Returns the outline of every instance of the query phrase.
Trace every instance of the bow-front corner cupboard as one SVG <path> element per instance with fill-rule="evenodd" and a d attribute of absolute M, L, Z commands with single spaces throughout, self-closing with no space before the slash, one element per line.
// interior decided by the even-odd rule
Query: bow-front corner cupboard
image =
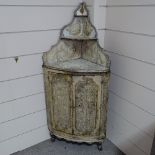
<path fill-rule="evenodd" d="M 52 139 L 56 138 L 74 142 L 82 143 L 83 142 L 91 144 L 92 143 L 97 143 L 100 150 L 102 149 L 102 142 L 106 135 L 106 119 L 107 111 L 108 93 L 108 89 L 110 70 L 110 61 L 108 56 L 104 54 L 104 50 L 100 46 L 97 39 L 97 35 L 95 27 L 91 24 L 88 15 L 88 11 L 85 3 L 81 3 L 74 13 L 74 17 L 71 23 L 63 28 L 60 35 L 60 39 L 57 44 L 53 46 L 49 51 L 43 54 L 43 68 L 44 74 L 45 92 L 46 98 L 47 116 L 48 126 Z"/>

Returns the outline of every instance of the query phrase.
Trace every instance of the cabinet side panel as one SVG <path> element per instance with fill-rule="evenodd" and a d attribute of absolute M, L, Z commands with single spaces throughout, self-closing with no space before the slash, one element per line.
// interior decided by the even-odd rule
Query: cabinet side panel
<path fill-rule="evenodd" d="M 51 118 L 50 116 L 51 114 L 50 101 L 49 90 L 50 92 L 49 87 L 50 89 L 49 85 L 48 72 L 49 71 L 45 68 L 43 68 L 43 71 L 44 75 L 43 73 L 44 79 L 44 84 L 45 94 L 46 106 L 47 120 L 48 128 L 51 132 Z"/>
<path fill-rule="evenodd" d="M 109 81 L 110 73 L 104 73 L 102 78 L 102 82 L 101 87 L 102 87 L 101 94 L 102 92 L 101 100 L 100 111 L 101 109 L 100 113 L 101 111 L 100 120 L 100 136 L 105 137 L 106 135 L 106 125 L 107 115 L 108 99 L 108 91 Z"/>

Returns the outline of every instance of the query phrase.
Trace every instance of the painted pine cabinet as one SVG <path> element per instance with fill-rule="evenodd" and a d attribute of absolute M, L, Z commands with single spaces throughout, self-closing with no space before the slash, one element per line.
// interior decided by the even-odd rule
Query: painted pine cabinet
<path fill-rule="evenodd" d="M 45 88 L 47 116 L 49 130 L 51 135 L 52 139 L 56 138 L 64 139 L 70 141 L 82 143 L 82 142 L 91 143 L 97 143 L 100 150 L 101 148 L 101 144 L 103 140 L 106 136 L 106 118 L 107 112 L 108 94 L 108 90 L 110 70 L 110 61 L 108 56 L 104 54 L 104 50 L 100 47 L 97 39 L 97 35 L 96 30 L 90 22 L 88 16 L 88 12 L 85 3 L 81 3 L 78 8 L 74 13 L 74 17 L 71 23 L 63 28 L 60 35 L 60 39 L 56 45 L 55 45 L 48 51 L 43 54 L 43 68 Z"/>

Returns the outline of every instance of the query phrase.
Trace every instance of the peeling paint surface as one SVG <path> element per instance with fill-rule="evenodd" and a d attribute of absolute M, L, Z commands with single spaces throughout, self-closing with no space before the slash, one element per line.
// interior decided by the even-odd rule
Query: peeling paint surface
<path fill-rule="evenodd" d="M 60 138 L 71 141 L 78 142 L 88 142 L 86 143 L 102 142 L 106 135 L 106 128 L 108 96 L 108 89 L 110 74 L 110 61 L 108 56 L 104 52 L 103 48 L 101 48 L 97 40 L 97 36 L 95 27 L 90 23 L 88 16 L 88 12 L 84 3 L 83 2 L 75 12 L 74 18 L 71 23 L 63 28 L 58 43 L 51 48 L 51 49 L 43 54 L 43 66 L 44 76 L 45 90 L 46 100 L 47 118 L 48 126 L 50 133 Z"/>

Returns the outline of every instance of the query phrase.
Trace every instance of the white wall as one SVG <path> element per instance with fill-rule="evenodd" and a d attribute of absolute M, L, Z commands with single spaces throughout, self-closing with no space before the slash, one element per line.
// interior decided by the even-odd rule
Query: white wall
<path fill-rule="evenodd" d="M 1 22 L 0 27 L 0 155 L 6 155 L 21 150 L 45 140 L 49 138 L 46 120 L 46 113 L 45 108 L 44 93 L 42 71 L 42 52 L 46 51 L 58 40 L 60 28 L 72 20 L 73 12 L 80 0 L 40 0 L 0 0 L 0 18 Z M 89 9 L 92 10 L 92 1 L 88 0 Z M 19 57 L 17 64 L 14 59 L 15 55 Z M 94 14 L 91 11 L 91 16 Z"/>
<path fill-rule="evenodd" d="M 42 75 L 41 61 L 42 52 L 47 51 L 58 39 L 60 28 L 71 21 L 73 11 L 81 0 L 26 0 L 0 0 L 0 17 L 1 21 L 0 28 L 0 102 L 0 154 L 6 155 L 36 144 L 49 138 L 46 119 L 43 82 Z M 93 0 L 87 0 L 92 17 L 94 16 L 94 23 L 98 30 L 98 34 L 102 47 L 104 46 L 112 61 L 112 72 L 111 77 L 107 135 L 109 139 L 127 154 L 136 155 L 149 155 L 154 133 L 155 115 L 154 97 L 155 93 L 155 83 L 154 79 L 155 75 L 155 56 L 154 52 L 155 48 L 155 23 L 153 19 L 155 12 L 153 4 L 155 4 L 154 0 L 107 0 L 107 5 L 105 0 L 95 0 L 93 5 Z M 15 55 L 19 57 L 17 64 L 14 59 Z M 94 15 L 92 9 L 94 7 Z"/>
<path fill-rule="evenodd" d="M 93 20 L 94 18 L 94 23 L 93 23 L 96 28 L 97 29 L 99 42 L 102 47 L 104 47 L 104 41 L 105 37 L 104 39 L 105 31 L 105 27 L 106 11 L 106 0 L 94 0 L 94 6 L 93 4 L 94 10 L 94 16 Z"/>
<path fill-rule="evenodd" d="M 108 128 L 107 133 L 108 138 L 121 149 L 124 153 L 131 155 L 149 155 L 151 150 L 152 143 L 155 129 L 155 22 L 154 18 L 155 12 L 155 0 L 107 0 L 106 17 L 106 21 L 105 40 L 104 45 L 105 49 L 110 56 L 112 64 L 111 69 L 111 76 L 109 100 Z"/>

